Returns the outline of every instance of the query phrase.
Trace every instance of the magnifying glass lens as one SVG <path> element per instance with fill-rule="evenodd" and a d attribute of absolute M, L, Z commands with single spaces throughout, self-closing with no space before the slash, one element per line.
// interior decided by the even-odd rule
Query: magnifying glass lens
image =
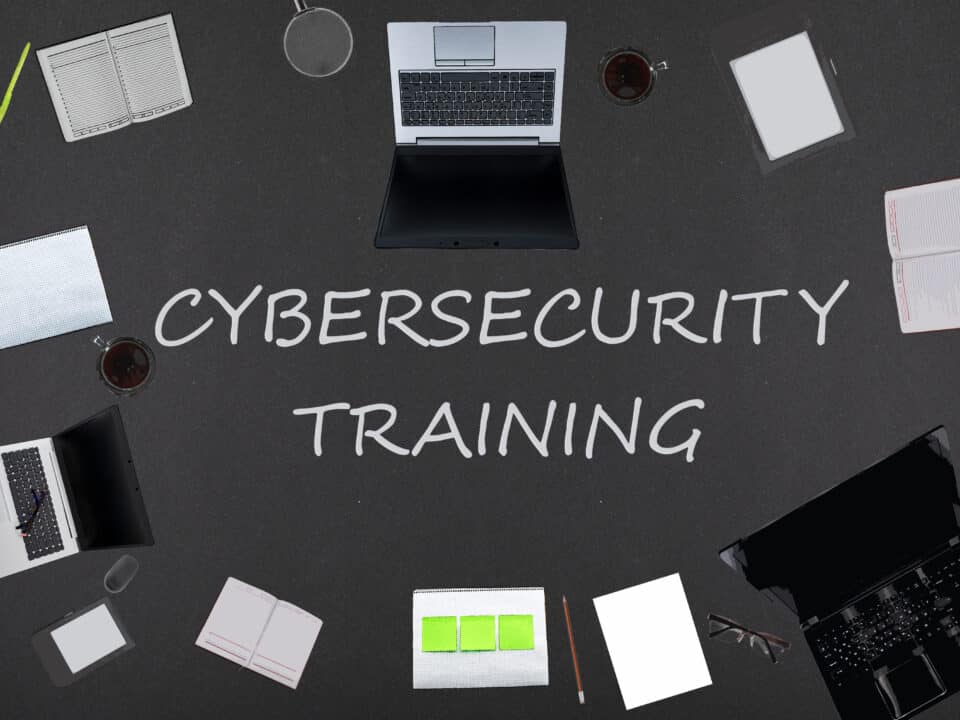
<path fill-rule="evenodd" d="M 299 72 L 310 77 L 324 77 L 335 74 L 345 66 L 351 55 L 353 47 L 353 38 L 349 26 L 340 14 L 325 8 L 307 8 L 293 17 L 287 27 L 284 38 L 284 48 L 288 61 Z"/>

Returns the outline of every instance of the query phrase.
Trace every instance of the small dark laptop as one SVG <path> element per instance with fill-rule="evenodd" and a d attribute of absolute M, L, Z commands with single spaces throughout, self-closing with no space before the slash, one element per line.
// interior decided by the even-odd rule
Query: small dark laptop
<path fill-rule="evenodd" d="M 400 22 L 387 24 L 396 147 L 375 242 L 379 248 L 578 248 L 578 244 L 560 146 L 566 24 L 551 21 L 470 23 Z"/>
<path fill-rule="evenodd" d="M 154 540 L 119 410 L 114 406 L 52 437 L 0 447 L 0 578 L 83 551 L 153 544 Z"/>
<path fill-rule="evenodd" d="M 720 551 L 720 557 L 766 595 L 783 603 L 800 618 L 803 632 L 843 720 L 886 720 L 908 718 L 960 690 L 960 497 L 945 430 L 940 426 L 887 458 L 758 531 Z"/>

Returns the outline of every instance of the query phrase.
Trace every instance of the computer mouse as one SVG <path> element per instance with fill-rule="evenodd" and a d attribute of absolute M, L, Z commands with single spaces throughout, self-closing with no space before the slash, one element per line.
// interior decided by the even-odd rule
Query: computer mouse
<path fill-rule="evenodd" d="M 138 562 L 132 555 L 122 555 L 107 572 L 104 577 L 104 586 L 107 591 L 114 594 L 122 592 L 129 584 L 137 573 L 139 566 Z"/>

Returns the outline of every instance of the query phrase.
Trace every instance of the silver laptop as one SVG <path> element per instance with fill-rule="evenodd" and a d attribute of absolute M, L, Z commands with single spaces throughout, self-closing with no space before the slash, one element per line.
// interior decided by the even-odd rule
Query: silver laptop
<path fill-rule="evenodd" d="M 559 144 L 562 112 L 566 23 L 558 21 L 461 23 L 411 22 L 387 24 L 396 151 L 376 240 L 377 247 L 451 247 L 577 248 L 578 244 Z"/>
<path fill-rule="evenodd" d="M 79 552 L 72 512 L 60 472 L 60 467 L 51 438 L 37 440 L 0 447 L 0 558 L 0 577 L 53 561 Z"/>
<path fill-rule="evenodd" d="M 154 544 L 153 537 L 119 411 L 115 405 L 52 437 L 0 446 L 0 578 L 87 550 Z"/>

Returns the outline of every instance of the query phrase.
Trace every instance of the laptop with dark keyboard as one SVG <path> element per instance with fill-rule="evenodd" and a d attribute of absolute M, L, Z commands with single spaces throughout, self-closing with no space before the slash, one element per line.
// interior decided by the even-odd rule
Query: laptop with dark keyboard
<path fill-rule="evenodd" d="M 914 715 L 960 690 L 960 500 L 946 432 L 942 427 L 924 435 L 896 453 L 721 552 L 721 558 L 756 587 L 798 614 L 805 637 L 843 720 L 900 720 Z"/>
<path fill-rule="evenodd" d="M 505 70 L 496 72 L 399 72 L 402 121 L 403 126 L 464 126 L 553 125 L 556 74 L 554 70 Z"/>
<path fill-rule="evenodd" d="M 51 489 L 47 483 L 39 448 L 33 447 L 0 454 L 4 470 L 10 489 L 17 518 L 29 560 L 58 552 L 65 548 L 50 495 Z"/>
<path fill-rule="evenodd" d="M 0 577 L 43 564 L 86 550 L 152 544 L 153 539 L 118 408 L 113 407 L 53 437 L 0 447 Z"/>
<path fill-rule="evenodd" d="M 528 22 L 454 23 L 402 22 L 388 24 L 390 75 L 397 146 L 376 237 L 377 247 L 510 248 L 576 248 L 578 244 L 559 144 L 566 28 L 564 22 Z"/>

